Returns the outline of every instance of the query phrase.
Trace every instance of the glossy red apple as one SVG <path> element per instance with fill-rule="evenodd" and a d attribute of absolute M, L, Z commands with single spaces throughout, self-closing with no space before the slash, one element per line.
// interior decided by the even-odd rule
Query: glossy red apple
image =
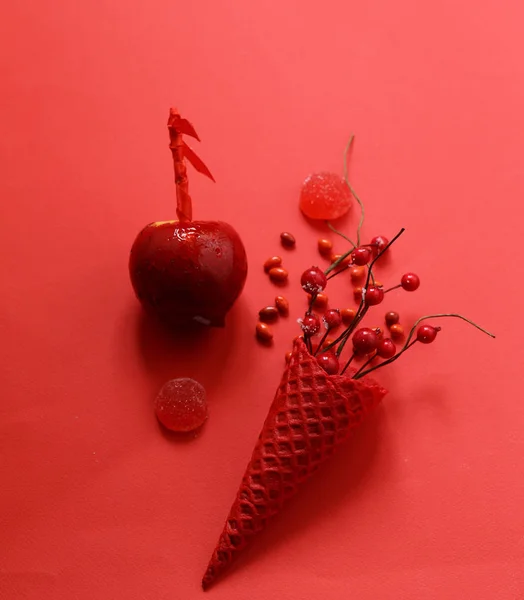
<path fill-rule="evenodd" d="M 214 326 L 223 326 L 226 314 L 231 308 L 243 289 L 247 273 L 247 260 L 244 246 L 237 232 L 227 223 L 216 221 L 192 221 L 192 209 L 184 160 L 189 160 L 197 170 L 213 179 L 209 170 L 182 139 L 182 134 L 187 134 L 199 139 L 191 124 L 180 116 L 176 110 L 171 109 L 168 124 L 174 163 L 177 198 L 177 220 L 150 223 L 139 233 L 132 247 L 129 264 L 131 282 L 138 298 L 146 310 L 155 314 L 170 325 L 183 326 L 198 323 Z"/>

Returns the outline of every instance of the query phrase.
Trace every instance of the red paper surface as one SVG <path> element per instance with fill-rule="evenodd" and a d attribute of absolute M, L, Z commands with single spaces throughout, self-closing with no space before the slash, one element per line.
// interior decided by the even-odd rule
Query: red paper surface
<path fill-rule="evenodd" d="M 390 392 L 384 405 L 267 531 L 232 573 L 208 593 L 217 599 L 432 599 L 519 600 L 524 598 L 524 405 L 522 398 L 521 295 L 524 89 L 521 1 L 359 2 L 292 0 L 285 2 L 150 2 L 20 0 L 6 5 L 0 28 L 2 86 L 0 156 L 0 598 L 8 600 L 149 600 L 201 598 L 200 581 L 277 385 L 304 300 L 297 283 L 302 270 L 318 258 L 315 246 L 319 234 L 297 212 L 299 184 L 311 170 L 341 170 L 342 151 L 351 131 L 357 135 L 349 169 L 353 185 L 367 204 L 366 238 L 407 228 L 380 277 L 387 283 L 406 270 L 418 272 L 423 282 L 416 294 L 392 293 L 381 309 L 399 309 L 406 324 L 423 312 L 456 309 L 498 333 L 496 342 L 459 322 L 447 323 L 432 346 L 418 348 L 379 376 Z M 245 291 L 224 329 L 181 347 L 141 315 L 127 276 L 128 251 L 137 232 L 150 221 L 174 218 L 175 196 L 165 121 L 171 104 L 193 122 L 203 142 L 194 148 L 214 173 L 216 185 L 192 171 L 190 185 L 195 217 L 229 221 L 244 238 L 251 265 Z M 152 410 L 154 396 L 166 379 L 176 376 L 195 377 L 207 387 L 211 416 L 198 438 L 178 441 L 162 434 Z M 276 326 L 273 349 L 258 346 L 253 337 L 256 312 L 276 295 L 260 265 L 279 249 L 278 234 L 285 229 L 297 236 L 297 250 L 285 253 L 292 317 Z M 340 226 L 352 233 L 358 217 L 353 213 Z"/>

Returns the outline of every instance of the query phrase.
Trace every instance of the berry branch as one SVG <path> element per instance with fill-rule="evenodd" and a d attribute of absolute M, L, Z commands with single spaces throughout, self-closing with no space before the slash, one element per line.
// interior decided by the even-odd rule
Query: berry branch
<path fill-rule="evenodd" d="M 325 349 L 328 350 L 339 342 L 341 342 L 339 347 L 336 353 L 339 357 L 349 337 L 364 317 L 368 309 L 366 305 L 366 295 L 368 292 L 369 281 L 371 276 L 373 267 L 376 262 L 405 231 L 403 227 L 384 248 L 378 252 L 369 265 L 366 279 L 366 283 L 362 290 L 362 296 L 355 319 L 341 335 L 339 341 L 338 339 Z"/>
<path fill-rule="evenodd" d="M 457 318 L 464 321 L 478 329 L 485 334 L 494 339 L 496 336 L 473 321 L 457 313 L 436 313 L 438 314 L 427 315 L 422 317 L 417 320 L 411 329 L 409 334 L 403 347 L 396 355 L 369 369 L 359 374 L 355 374 L 354 378 L 360 378 L 386 365 L 396 361 L 399 357 L 417 342 L 422 340 L 418 339 L 411 341 L 420 323 L 425 320 L 436 318 Z M 435 338 L 433 338 L 422 342 L 425 343 L 431 343 Z M 435 332 L 436 337 L 436 332 L 440 331 L 440 328 L 432 328 Z"/>
<path fill-rule="evenodd" d="M 441 328 L 428 325 L 420 325 L 425 319 L 451 317 L 463 320 L 491 337 L 495 336 L 469 319 L 457 313 L 440 313 L 422 317 L 416 321 L 402 347 L 398 352 L 394 341 L 404 337 L 403 328 L 399 321 L 399 313 L 391 312 L 386 314 L 386 324 L 393 339 L 383 336 L 381 328 L 359 327 L 370 308 L 381 303 L 387 293 L 400 288 L 407 292 L 414 292 L 420 287 L 420 277 L 415 273 L 406 273 L 400 278 L 400 282 L 385 289 L 375 280 L 374 267 L 378 260 L 404 232 L 404 227 L 389 241 L 383 236 L 375 236 L 369 244 L 361 244 L 361 230 L 365 216 L 364 205 L 349 182 L 348 173 L 348 155 L 354 139 L 352 134 L 344 153 L 344 182 L 360 206 L 361 213 L 357 229 L 356 242 L 323 217 L 328 228 L 350 244 L 350 248 L 343 254 L 336 257 L 324 272 L 318 267 L 311 267 L 302 274 L 301 285 L 310 296 L 307 310 L 303 319 L 299 319 L 305 343 L 310 353 L 315 356 L 318 363 L 328 374 L 344 374 L 356 357 L 362 357 L 363 363 L 352 376 L 359 379 L 372 372 L 395 361 L 416 343 L 428 344 L 433 342 Z M 351 268 L 351 278 L 354 283 L 363 282 L 361 287 L 355 287 L 354 291 L 358 306 L 357 310 L 347 309 L 328 309 L 322 319 L 325 329 L 314 352 L 312 338 L 322 330 L 321 319 L 312 311 L 321 298 L 324 307 L 327 303 L 327 296 L 323 293 L 329 281 Z M 350 337 L 352 340 L 353 350 L 342 370 L 338 361 Z M 319 250 L 324 257 L 333 248 L 329 239 L 320 239 Z M 327 339 L 330 332 L 340 326 L 342 321 L 346 327 L 333 342 Z M 304 196 L 307 201 L 301 208 L 307 217 L 311 207 L 306 204 L 312 200 Z M 370 366 L 375 357 L 382 359 L 381 363 Z M 328 183 L 333 184 L 333 179 Z"/>

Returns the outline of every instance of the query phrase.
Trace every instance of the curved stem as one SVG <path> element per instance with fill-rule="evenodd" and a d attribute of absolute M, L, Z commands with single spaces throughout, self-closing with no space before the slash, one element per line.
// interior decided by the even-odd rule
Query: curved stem
<path fill-rule="evenodd" d="M 393 286 L 384 291 L 384 295 L 385 294 L 389 292 L 399 288 L 403 286 L 400 284 Z"/>
<path fill-rule="evenodd" d="M 315 356 L 320 352 L 321 352 L 322 346 L 326 339 L 328 335 L 329 331 L 327 328 L 326 331 L 322 337 L 319 343 L 317 348 L 314 353 L 314 357 Z"/>
<path fill-rule="evenodd" d="M 343 375 L 350 365 L 353 360 L 355 356 L 355 353 L 353 353 L 340 373 L 340 375 Z"/>
<path fill-rule="evenodd" d="M 332 269 L 336 268 L 346 257 L 347 255 L 351 253 L 350 251 L 349 253 L 345 255 L 341 255 L 341 258 L 334 262 L 323 274 L 328 275 Z M 350 265 L 345 266 L 334 273 L 332 273 L 326 278 L 329 280 L 333 278 L 343 272 L 349 269 Z"/>
<path fill-rule="evenodd" d="M 354 134 L 351 134 L 350 138 L 346 146 L 344 154 L 344 179 L 351 193 L 359 205 L 361 210 L 361 214 L 359 222 L 357 229 L 357 246 L 361 245 L 360 244 L 360 232 L 364 221 L 365 215 L 364 203 L 360 199 L 351 185 L 348 178 L 348 154 L 354 139 Z"/>
<path fill-rule="evenodd" d="M 374 354 L 363 363 L 363 364 L 357 371 L 354 375 L 353 378 L 357 379 L 358 378 L 360 373 L 367 367 L 367 365 L 371 363 L 374 358 L 375 358 L 376 354 Z"/>
<path fill-rule="evenodd" d="M 367 312 L 369 307 L 364 305 L 362 309 L 358 312 L 356 317 L 346 331 L 346 335 L 340 344 L 337 350 L 337 356 L 340 356 L 349 338 L 363 319 Z"/>
<path fill-rule="evenodd" d="M 362 320 L 368 309 L 365 305 L 364 298 L 362 298 L 359 305 L 356 316 L 352 323 L 348 327 L 335 341 L 326 348 L 326 350 L 331 348 L 340 342 L 342 342 L 337 350 L 337 355 L 339 357 L 349 337 L 356 327 Z M 382 255 L 404 232 L 406 228 L 402 228 L 382 250 L 374 258 L 368 266 L 368 271 L 366 281 L 364 288 L 365 290 L 369 285 L 369 281 L 373 274 L 372 269 L 375 263 Z"/>
<path fill-rule="evenodd" d="M 356 247 L 355 243 L 347 236 L 342 232 L 336 228 L 327 220 L 326 219 L 326 224 L 330 230 L 331 230 L 338 235 L 343 238 L 350 243 L 353 247 L 352 249 L 355 249 Z"/>
<path fill-rule="evenodd" d="M 413 325 L 402 349 L 393 357 L 384 361 L 381 363 L 361 373 L 358 378 L 362 377 L 375 370 L 393 362 L 399 358 L 404 352 L 417 342 L 417 340 L 411 341 L 418 326 L 424 320 L 436 318 L 458 318 L 470 324 L 492 338 L 496 336 L 490 332 L 471 320 L 457 313 L 437 313 L 435 314 L 427 315 L 419 318 Z"/>

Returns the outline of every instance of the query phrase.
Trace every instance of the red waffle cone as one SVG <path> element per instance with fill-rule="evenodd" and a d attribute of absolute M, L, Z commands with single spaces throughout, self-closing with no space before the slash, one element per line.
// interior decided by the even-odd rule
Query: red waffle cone
<path fill-rule="evenodd" d="M 301 338 L 295 342 L 291 360 L 285 371 L 222 532 L 203 579 L 202 586 L 206 589 L 224 572 L 253 536 L 264 529 L 268 521 L 279 512 L 286 501 L 297 493 L 300 486 L 334 451 L 337 446 L 348 438 L 352 429 L 362 421 L 365 415 L 377 405 L 387 391 L 368 378 L 353 380 L 349 376 L 327 375 L 310 354 Z"/>

